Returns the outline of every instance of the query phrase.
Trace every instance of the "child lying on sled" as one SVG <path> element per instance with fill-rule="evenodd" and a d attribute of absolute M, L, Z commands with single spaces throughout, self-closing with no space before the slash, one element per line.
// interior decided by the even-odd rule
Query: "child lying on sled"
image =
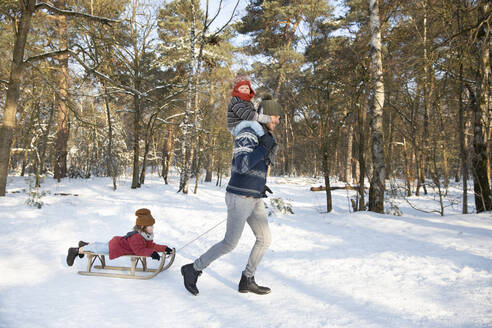
<path fill-rule="evenodd" d="M 116 236 L 111 239 L 109 243 L 99 242 L 88 243 L 80 240 L 78 247 L 72 247 L 68 249 L 66 261 L 69 266 L 72 266 L 76 257 L 84 257 L 83 251 L 87 251 L 99 254 L 109 254 L 109 259 L 114 259 L 124 255 L 150 256 L 155 260 L 160 260 L 160 256 L 157 252 L 164 252 L 168 254 L 172 253 L 172 248 L 165 245 L 160 245 L 153 242 L 153 227 L 155 220 L 152 216 L 150 210 L 143 208 L 136 211 L 136 224 L 132 231 L 128 232 L 125 236 Z"/>

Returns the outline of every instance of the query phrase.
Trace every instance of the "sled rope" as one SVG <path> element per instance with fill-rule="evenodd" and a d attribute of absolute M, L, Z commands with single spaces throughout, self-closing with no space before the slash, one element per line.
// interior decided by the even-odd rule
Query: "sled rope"
<path fill-rule="evenodd" d="M 213 230 L 221 224 L 227 220 L 227 218 L 219 222 L 211 228 L 206 231 L 187 243 L 183 246 L 176 250 L 176 252 L 177 252 L 183 249 L 197 240 L 208 233 Z"/>

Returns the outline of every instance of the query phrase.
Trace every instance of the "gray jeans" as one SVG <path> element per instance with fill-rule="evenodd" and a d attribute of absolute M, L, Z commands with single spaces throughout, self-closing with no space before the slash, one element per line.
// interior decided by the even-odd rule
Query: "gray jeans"
<path fill-rule="evenodd" d="M 204 269 L 212 262 L 223 255 L 227 254 L 235 248 L 242 234 L 246 221 L 249 225 L 257 239 L 253 247 L 243 274 L 248 277 L 253 276 L 260 261 L 271 243 L 271 235 L 266 214 L 265 213 L 263 198 L 257 198 L 242 196 L 227 192 L 225 199 L 228 211 L 226 232 L 223 240 L 213 246 L 205 253 L 195 260 L 194 265 L 195 270 L 200 271 Z"/>

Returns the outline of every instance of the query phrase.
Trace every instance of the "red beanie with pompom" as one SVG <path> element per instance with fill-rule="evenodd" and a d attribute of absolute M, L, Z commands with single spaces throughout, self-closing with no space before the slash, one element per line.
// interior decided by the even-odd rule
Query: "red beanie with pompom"
<path fill-rule="evenodd" d="M 231 95 L 234 96 L 238 97 L 245 101 L 249 101 L 254 97 L 255 93 L 251 86 L 249 79 L 246 76 L 242 75 L 237 75 L 234 81 L 234 87 Z M 238 88 L 243 85 L 247 85 L 250 89 L 250 93 L 248 94 L 243 93 L 239 92 Z"/>

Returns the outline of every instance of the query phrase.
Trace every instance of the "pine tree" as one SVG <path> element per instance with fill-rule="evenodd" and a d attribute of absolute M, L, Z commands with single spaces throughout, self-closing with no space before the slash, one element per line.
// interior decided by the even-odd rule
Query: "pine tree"
<path fill-rule="evenodd" d="M 31 24 L 34 14 L 41 9 L 45 9 L 53 13 L 57 13 L 77 17 L 82 17 L 94 20 L 109 22 L 110 20 L 93 16 L 89 16 L 83 13 L 72 11 L 62 11 L 46 3 L 41 2 L 39 3 L 35 0 L 20 1 L 16 10 L 11 7 L 8 8 L 15 11 L 14 15 L 18 18 L 17 31 L 15 38 L 12 55 L 4 114 L 4 119 L 0 131 L 0 196 L 5 196 L 7 178 L 9 167 L 10 154 L 13 136 L 16 128 L 16 120 L 15 116 L 18 108 L 19 92 L 25 67 L 25 62 L 35 61 L 66 53 L 66 49 L 59 49 L 58 51 L 40 54 L 24 59 L 25 50 L 28 36 L 31 29 Z"/>
<path fill-rule="evenodd" d="M 189 180 L 191 175 L 191 168 L 194 161 L 195 151 L 199 135 L 198 131 L 202 118 L 200 112 L 201 94 L 197 86 L 202 83 L 203 79 L 202 71 L 205 65 L 212 66 L 227 59 L 224 50 L 231 48 L 226 44 L 229 37 L 227 30 L 222 30 L 212 33 L 208 30 L 212 21 L 208 15 L 208 9 L 204 12 L 200 10 L 199 3 L 194 0 L 188 1 L 172 1 L 161 11 L 160 36 L 166 43 L 161 49 L 164 56 L 164 63 L 169 66 L 173 65 L 184 73 L 187 88 L 181 138 L 180 175 L 180 184 L 178 190 L 184 193 L 188 193 Z"/>
<path fill-rule="evenodd" d="M 327 1 L 308 2 L 297 0 L 268 0 L 264 1 L 252 0 L 246 8 L 246 14 L 236 26 L 237 32 L 249 36 L 250 42 L 245 48 L 245 53 L 254 56 L 258 55 L 266 59 L 257 62 L 253 67 L 255 74 L 256 80 L 262 84 L 262 89 L 267 93 L 273 94 L 274 98 L 284 107 L 284 116 L 282 124 L 277 130 L 278 139 L 282 141 L 279 156 L 281 164 L 274 165 L 274 169 L 279 168 L 278 173 L 290 175 L 293 171 L 293 134 L 292 127 L 294 114 L 288 103 L 289 91 L 283 89 L 285 85 L 291 82 L 296 74 L 300 71 L 304 61 L 301 53 L 298 49 L 301 39 L 301 27 L 304 23 L 316 21 L 317 17 L 321 20 L 331 13 Z"/>

